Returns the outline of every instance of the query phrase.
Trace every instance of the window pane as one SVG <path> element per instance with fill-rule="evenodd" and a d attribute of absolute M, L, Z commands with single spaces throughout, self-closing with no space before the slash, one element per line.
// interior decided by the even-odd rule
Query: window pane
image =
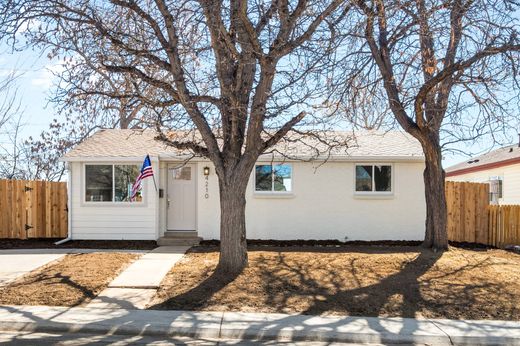
<path fill-rule="evenodd" d="M 387 192 L 391 191 L 391 166 L 385 165 L 383 166 L 375 166 L 374 174 L 375 186 L 375 191 L 382 191 Z"/>
<path fill-rule="evenodd" d="M 115 202 L 130 202 L 130 198 L 132 189 L 132 185 L 134 184 L 139 173 L 139 167 L 136 165 L 116 165 L 114 170 L 115 174 Z M 139 201 L 142 200 L 141 192 L 139 192 L 136 197 L 135 201 Z"/>
<path fill-rule="evenodd" d="M 255 190 L 258 191 L 272 191 L 272 166 L 270 165 L 257 165 L 255 168 Z"/>
<path fill-rule="evenodd" d="M 174 169 L 173 174 L 173 178 L 176 180 L 191 180 L 191 167 L 182 167 L 180 168 Z"/>
<path fill-rule="evenodd" d="M 372 167 L 374 166 L 356 166 L 356 191 L 372 191 Z"/>
<path fill-rule="evenodd" d="M 292 169 L 291 165 L 285 164 L 274 165 L 274 191 L 288 191 L 288 192 L 292 190 Z"/>
<path fill-rule="evenodd" d="M 85 170 L 85 193 L 86 191 L 85 197 L 86 201 L 112 201 L 112 187 L 113 181 L 112 176 L 113 172 L 112 169 L 112 165 L 86 165 Z"/>

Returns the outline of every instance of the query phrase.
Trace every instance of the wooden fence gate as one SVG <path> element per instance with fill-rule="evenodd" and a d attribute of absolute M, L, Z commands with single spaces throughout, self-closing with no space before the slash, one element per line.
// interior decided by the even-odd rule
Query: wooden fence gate
<path fill-rule="evenodd" d="M 501 248 L 508 245 L 520 245 L 520 205 L 489 205 L 489 184 L 481 183 L 457 182 L 446 181 L 446 195 L 448 214 L 448 239 L 452 241 L 463 242 L 471 242 L 495 246 Z"/>
<path fill-rule="evenodd" d="M 448 213 L 447 227 L 449 240 L 460 242 L 471 242 L 475 243 L 488 244 L 488 216 L 489 194 L 489 184 L 446 181 L 446 198 Z"/>
<path fill-rule="evenodd" d="M 28 181 L 24 180 L 0 180 L 0 238 L 14 238 L 18 239 L 37 238 L 63 238 L 67 236 L 68 222 L 67 199 L 67 187 L 65 182 Z"/>

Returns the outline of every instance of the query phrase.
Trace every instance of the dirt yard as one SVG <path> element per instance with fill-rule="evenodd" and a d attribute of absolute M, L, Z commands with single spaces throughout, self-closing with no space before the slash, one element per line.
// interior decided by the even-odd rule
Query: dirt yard
<path fill-rule="evenodd" d="M 151 309 L 173 309 L 276 312 L 314 314 L 345 314 L 359 316 L 390 316 L 465 319 L 487 319 L 520 320 L 520 255 L 500 250 L 450 248 L 448 252 L 438 254 L 416 247 L 394 246 L 352 246 L 337 248 L 260 248 L 249 250 L 249 267 L 234 280 L 212 275 L 218 260 L 217 247 L 208 247 L 188 254 L 183 261 L 177 264 L 165 278 Z"/>
<path fill-rule="evenodd" d="M 109 285 L 110 281 L 140 255 L 125 253 L 91 253 L 87 254 L 70 254 L 31 273 L 11 283 L 4 287 L 0 287 L 0 304 L 13 305 L 41 305 L 64 306 L 75 306 L 88 302 Z"/>

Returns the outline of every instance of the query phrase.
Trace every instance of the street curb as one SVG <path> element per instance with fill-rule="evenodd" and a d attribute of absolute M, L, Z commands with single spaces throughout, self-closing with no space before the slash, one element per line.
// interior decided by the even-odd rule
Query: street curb
<path fill-rule="evenodd" d="M 255 313 L 170 311 L 56 307 L 36 306 L 0 306 L 0 331 L 59 333 L 67 334 L 76 333 L 104 335 L 126 335 L 164 337 L 186 337 L 202 339 L 258 341 L 310 341 L 356 343 L 452 345 L 520 345 L 520 323 L 507 321 L 472 321 L 395 318 L 316 316 Z"/>

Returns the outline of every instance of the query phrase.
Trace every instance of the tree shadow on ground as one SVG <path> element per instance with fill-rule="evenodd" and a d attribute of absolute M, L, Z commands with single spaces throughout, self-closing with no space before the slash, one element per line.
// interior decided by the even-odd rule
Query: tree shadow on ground
<path fill-rule="evenodd" d="M 290 260 L 284 255 L 285 249 L 275 252 L 268 257 L 257 256 L 251 263 L 267 295 L 261 298 L 261 304 L 275 308 L 281 312 L 295 304 L 295 297 L 305 298 L 306 306 L 301 310 L 303 314 L 325 314 L 331 312 L 332 304 L 337 307 L 335 313 L 354 315 L 398 315 L 406 317 L 414 317 L 426 303 L 436 311 L 440 311 L 446 307 L 446 301 L 432 307 L 434 297 L 424 297 L 424 288 L 441 279 L 450 280 L 465 270 L 484 268 L 489 265 L 500 265 L 500 261 L 491 263 L 486 260 L 470 261 L 465 262 L 450 271 L 429 270 L 436 266 L 443 254 L 415 248 L 415 254 L 408 253 L 407 257 L 394 272 L 383 276 L 376 270 L 377 266 L 362 268 L 370 262 L 362 263 L 356 258 L 344 262 L 342 269 L 352 273 L 349 284 L 345 284 L 344 279 L 332 267 L 322 268 L 321 278 L 326 277 L 326 284 L 314 277 L 313 269 L 303 262 L 299 263 Z M 316 324 L 312 316 L 299 316 L 296 322 L 293 316 L 279 315 L 275 319 L 254 320 L 238 335 L 261 335 L 274 340 L 287 334 L 288 328 L 304 328 L 305 332 L 316 333 L 325 330 L 333 337 L 347 326 L 354 329 L 365 323 L 370 332 L 381 331 L 379 343 L 389 342 L 397 334 L 412 335 L 412 342 L 420 342 L 424 324 L 429 322 L 417 320 L 405 325 L 394 321 L 390 323 L 383 319 L 359 319 L 364 322 L 349 318 L 325 319 Z M 207 278 L 185 292 L 170 298 L 162 308 L 173 308 L 188 310 L 204 310 L 213 297 L 244 278 L 248 272 L 236 277 L 213 272 L 210 267 L 202 276 Z M 138 327 L 141 335 L 154 334 L 154 323 L 170 323 L 179 319 L 183 327 L 178 330 L 169 328 L 171 335 L 182 334 L 186 324 L 207 326 L 209 321 L 192 313 L 181 313 L 170 311 L 150 311 L 150 317 L 145 320 L 135 320 L 119 312 L 109 316 L 108 312 L 98 317 L 113 326 L 109 334 L 127 333 L 123 326 L 130 325 Z M 451 302 L 460 305 L 474 301 L 476 292 L 481 287 L 477 284 L 458 288 L 455 281 L 445 289 L 453 291 Z M 85 339 L 84 345 L 93 344 L 110 340 L 110 335 L 98 335 L 98 339 Z M 492 330 L 494 324 L 483 322 L 474 327 L 484 334 Z M 77 332 L 88 332 L 91 326 L 95 326 L 99 323 L 92 319 L 92 323 L 85 323 Z M 363 279 L 362 275 L 369 275 L 375 280 L 368 285 Z M 25 317 L 38 322 L 40 317 L 30 314 L 24 314 Z M 248 291 L 247 281 L 243 281 L 239 288 Z M 487 289 L 502 289 L 498 285 Z M 49 335 L 46 341 L 52 341 L 54 337 Z M 510 315 L 517 312 L 507 311 Z M 17 313 L 15 308 L 11 313 Z"/>
<path fill-rule="evenodd" d="M 153 309 L 166 310 L 203 310 L 213 295 L 220 291 L 237 278 L 239 274 L 229 274 L 218 271 L 214 271 L 210 273 L 208 272 L 204 274 L 207 278 L 197 285 L 184 293 L 177 295 L 165 302 L 148 307 L 148 309 L 155 310 Z"/>
<path fill-rule="evenodd" d="M 483 280 L 468 280 L 468 276 L 490 266 L 500 265 L 500 261 L 484 257 L 476 261 L 470 256 L 458 258 L 457 265 L 447 269 L 436 266 L 443 253 L 415 247 L 394 247 L 368 248 L 354 247 L 358 256 L 352 256 L 339 265 L 313 265 L 303 261 L 299 262 L 287 255 L 288 249 L 278 249 L 265 256 L 260 253 L 251 262 L 252 268 L 247 268 L 244 274 L 238 277 L 227 277 L 217 273 L 211 273 L 211 267 L 200 277 L 205 278 L 185 292 L 171 296 L 162 302 L 150 307 L 150 309 L 161 309 L 251 311 L 297 313 L 312 315 L 335 314 L 355 316 L 415 317 L 482 319 L 516 319 L 520 318 L 517 305 L 513 303 L 518 297 L 508 289 L 506 282 Z M 399 259 L 391 270 L 381 271 L 377 263 L 371 265 L 371 254 L 394 254 L 406 254 L 406 260 Z M 483 307 L 479 307 L 485 294 L 501 297 L 499 302 L 491 302 Z M 347 252 L 339 249 L 318 249 L 317 253 L 326 252 Z M 465 280 L 458 280 L 458 275 L 465 275 Z M 301 258 L 312 260 L 312 255 Z"/>
<path fill-rule="evenodd" d="M 72 279 L 70 275 L 64 275 L 60 273 L 50 273 L 43 272 L 29 277 L 24 277 L 20 280 L 15 281 L 4 287 L 0 287 L 0 304 L 12 304 L 17 302 L 17 304 L 36 305 L 77 306 L 95 298 L 97 291 L 91 288 L 81 284 Z"/>

